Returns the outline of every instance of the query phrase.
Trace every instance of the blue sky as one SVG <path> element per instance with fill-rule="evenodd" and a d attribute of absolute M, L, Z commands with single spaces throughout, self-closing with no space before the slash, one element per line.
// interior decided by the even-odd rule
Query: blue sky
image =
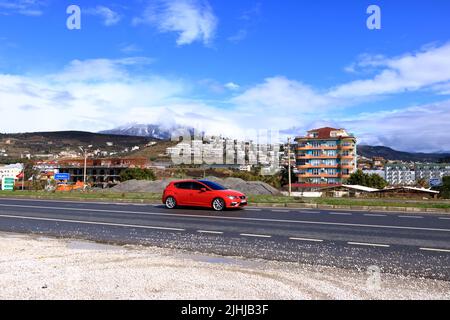
<path fill-rule="evenodd" d="M 176 0 L 86 1 L 20 0 L 0 2 L 0 132 L 59 130 L 82 130 L 97 131 L 132 123 L 157 123 L 168 126 L 175 124 L 193 125 L 208 132 L 229 135 L 245 135 L 249 130 L 278 129 L 290 134 L 300 134 L 313 127 L 327 125 L 346 127 L 357 135 L 362 143 L 385 145 L 407 151 L 450 151 L 450 97 L 450 2 L 446 0 L 416 1 L 373 1 L 290 0 L 274 1 Z M 366 27 L 367 7 L 373 3 L 381 8 L 381 30 L 370 30 Z M 73 3 L 81 8 L 81 30 L 68 30 L 66 8 Z"/>

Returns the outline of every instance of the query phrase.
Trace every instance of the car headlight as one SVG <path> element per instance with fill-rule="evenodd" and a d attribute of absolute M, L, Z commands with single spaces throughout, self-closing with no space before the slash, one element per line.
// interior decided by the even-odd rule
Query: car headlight
<path fill-rule="evenodd" d="M 234 200 L 238 198 L 234 196 L 229 195 L 231 196 L 227 196 L 230 200 Z"/>

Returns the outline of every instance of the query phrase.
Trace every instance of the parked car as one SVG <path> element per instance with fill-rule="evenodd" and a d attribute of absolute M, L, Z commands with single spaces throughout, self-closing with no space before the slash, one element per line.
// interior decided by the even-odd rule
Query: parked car
<path fill-rule="evenodd" d="M 221 211 L 230 208 L 241 208 L 247 205 L 247 197 L 243 193 L 233 190 L 228 189 L 217 183 L 206 180 L 184 180 L 180 181 L 173 181 L 165 188 L 162 199 L 163 202 L 168 209 L 172 209 L 178 206 L 210 207 L 216 211 Z"/>

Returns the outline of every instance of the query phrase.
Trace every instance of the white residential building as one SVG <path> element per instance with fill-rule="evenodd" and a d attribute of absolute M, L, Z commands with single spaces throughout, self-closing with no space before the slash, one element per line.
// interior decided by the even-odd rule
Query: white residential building
<path fill-rule="evenodd" d="M 409 165 L 405 164 L 387 164 L 385 167 L 385 180 L 391 185 L 401 185 L 403 186 L 414 185 L 416 181 L 415 170 L 411 169 Z"/>
<path fill-rule="evenodd" d="M 441 163 L 443 164 L 435 163 L 430 163 L 426 164 L 416 164 L 415 168 L 416 176 L 416 180 L 423 179 L 429 182 L 432 180 L 437 180 L 442 181 L 443 176 L 450 176 L 450 165 L 448 162 L 447 164 Z"/>
<path fill-rule="evenodd" d="M 0 180 L 4 177 L 10 178 L 14 177 L 14 178 L 22 172 L 23 165 L 21 164 L 12 164 L 10 165 L 0 166 Z"/>

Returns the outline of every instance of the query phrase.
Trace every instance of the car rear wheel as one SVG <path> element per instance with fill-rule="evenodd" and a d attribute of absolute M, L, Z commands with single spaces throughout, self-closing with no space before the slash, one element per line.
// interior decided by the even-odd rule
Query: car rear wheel
<path fill-rule="evenodd" d="M 170 209 L 174 209 L 175 208 L 177 204 L 175 198 L 174 198 L 170 196 L 166 198 L 165 203 L 166 208 Z"/>
<path fill-rule="evenodd" d="M 223 211 L 225 208 L 225 204 L 224 200 L 220 198 L 217 198 L 213 200 L 212 204 L 212 208 L 216 211 Z"/>

